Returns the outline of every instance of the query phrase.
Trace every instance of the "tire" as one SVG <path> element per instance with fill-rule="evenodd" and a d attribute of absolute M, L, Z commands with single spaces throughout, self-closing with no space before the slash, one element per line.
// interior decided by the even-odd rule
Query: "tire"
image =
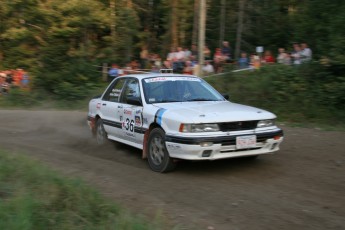
<path fill-rule="evenodd" d="M 171 171 L 176 167 L 176 164 L 170 156 L 166 148 L 165 141 L 165 132 L 160 128 L 154 128 L 150 133 L 148 141 L 148 163 L 150 168 L 154 171 L 163 173 Z"/>
<path fill-rule="evenodd" d="M 97 143 L 97 144 L 102 145 L 104 145 L 107 141 L 107 134 L 104 128 L 102 119 L 98 119 L 96 123 L 96 131 L 95 135 Z"/>

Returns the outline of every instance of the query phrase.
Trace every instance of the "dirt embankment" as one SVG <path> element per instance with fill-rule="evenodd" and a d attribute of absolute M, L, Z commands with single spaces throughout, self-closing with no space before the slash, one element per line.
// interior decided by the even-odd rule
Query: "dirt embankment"
<path fill-rule="evenodd" d="M 331 132 L 309 129 L 283 127 L 286 137 L 279 154 L 263 156 L 253 161 L 246 159 L 236 159 L 208 162 L 181 162 L 176 171 L 168 174 L 153 173 L 144 161 L 139 150 L 115 143 L 99 148 L 94 142 L 86 124 L 86 112 L 0 110 L 0 147 L 35 157 L 67 175 L 82 177 L 90 184 L 99 189 L 102 193 L 120 203 L 134 212 L 150 216 L 160 212 L 169 224 L 183 226 L 183 229 L 211 229 L 222 230 L 241 229 L 245 230 L 270 229 L 274 230 L 311 229 L 345 229 L 345 132 Z"/>

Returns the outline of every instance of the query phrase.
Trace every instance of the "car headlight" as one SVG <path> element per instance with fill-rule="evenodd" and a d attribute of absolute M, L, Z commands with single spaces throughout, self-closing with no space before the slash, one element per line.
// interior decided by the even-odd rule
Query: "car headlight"
<path fill-rule="evenodd" d="M 265 127 L 274 126 L 275 124 L 275 120 L 273 119 L 270 119 L 266 120 L 260 120 L 257 124 L 257 128 L 261 128 Z"/>
<path fill-rule="evenodd" d="M 206 124 L 181 124 L 179 130 L 181 132 L 193 132 L 191 133 L 200 132 L 214 132 L 219 131 L 219 127 L 218 124 L 210 124 L 204 123 Z"/>

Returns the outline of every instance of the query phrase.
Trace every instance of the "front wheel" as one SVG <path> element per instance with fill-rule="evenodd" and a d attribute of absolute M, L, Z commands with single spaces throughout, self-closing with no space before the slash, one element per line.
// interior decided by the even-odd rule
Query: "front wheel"
<path fill-rule="evenodd" d="M 151 169 L 156 172 L 160 172 L 162 173 L 170 171 L 174 169 L 176 165 L 172 158 L 170 158 L 169 154 L 166 148 L 165 141 L 165 134 L 163 130 L 159 128 L 154 128 L 150 133 L 148 141 L 148 162 Z"/>
<path fill-rule="evenodd" d="M 101 145 L 105 144 L 107 140 L 107 136 L 106 132 L 104 128 L 102 119 L 98 119 L 96 123 L 96 138 L 97 144 Z"/>

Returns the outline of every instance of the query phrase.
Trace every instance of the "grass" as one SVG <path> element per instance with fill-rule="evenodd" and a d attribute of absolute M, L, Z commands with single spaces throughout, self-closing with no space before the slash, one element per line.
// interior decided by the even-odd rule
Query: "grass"
<path fill-rule="evenodd" d="M 12 154 L 0 150 L 0 229 L 19 230 L 44 230 L 49 229 L 54 230 L 67 229 L 71 229 L 75 230 L 80 229 L 113 229 L 144 230 L 167 229 L 157 218 L 157 222 L 149 223 L 138 216 L 133 216 L 127 211 L 103 197 L 95 190 L 91 188 L 78 179 L 73 179 L 62 177 L 55 172 L 26 157 Z"/>

